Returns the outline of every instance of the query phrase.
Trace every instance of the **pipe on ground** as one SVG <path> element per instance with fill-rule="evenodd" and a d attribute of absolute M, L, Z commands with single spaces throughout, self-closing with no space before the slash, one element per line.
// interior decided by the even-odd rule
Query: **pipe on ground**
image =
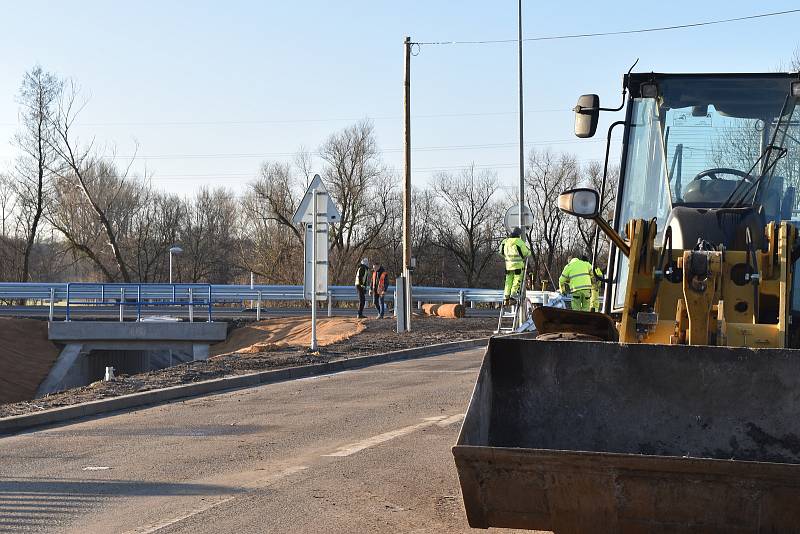
<path fill-rule="evenodd" d="M 463 318 L 465 315 L 465 306 L 461 304 L 423 304 L 421 308 L 422 312 L 426 315 L 447 318 Z"/>

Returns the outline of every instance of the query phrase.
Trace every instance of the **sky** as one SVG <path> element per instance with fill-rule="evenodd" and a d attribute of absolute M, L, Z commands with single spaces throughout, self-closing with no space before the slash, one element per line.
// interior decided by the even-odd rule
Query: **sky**
<path fill-rule="evenodd" d="M 385 164 L 402 174 L 403 38 L 408 35 L 416 42 L 517 38 L 517 1 L 364 0 L 322 1 L 142 1 L 131 3 L 78 0 L 74 2 L 0 0 L 0 172 L 11 168 L 16 153 L 10 141 L 17 128 L 19 106 L 16 99 L 23 74 L 37 64 L 61 77 L 75 79 L 88 103 L 77 120 L 81 141 L 92 141 L 125 167 L 136 152 L 133 171 L 151 176 L 155 188 L 189 197 L 202 187 L 226 187 L 240 195 L 265 161 L 290 161 L 301 146 L 313 153 L 331 134 L 365 118 L 372 120 Z M 637 71 L 684 72 L 771 72 L 788 63 L 799 43 L 800 13 L 749 21 L 663 32 L 525 43 L 524 50 L 525 151 L 535 148 L 573 153 L 584 164 L 604 157 L 606 127 L 622 114 L 603 114 L 596 138 L 582 141 L 573 136 L 572 108 L 581 93 L 598 93 L 604 106 L 619 106 L 622 76 L 638 57 Z M 518 181 L 517 43 L 476 45 L 419 45 L 412 60 L 412 182 L 423 187 L 435 172 L 459 170 L 471 163 L 495 173 L 510 192 Z M 524 37 L 624 30 L 709 21 L 798 8 L 797 4 L 786 0 L 755 4 L 741 0 L 703 2 L 674 0 L 655 9 L 634 1 L 550 3 L 523 0 Z"/>

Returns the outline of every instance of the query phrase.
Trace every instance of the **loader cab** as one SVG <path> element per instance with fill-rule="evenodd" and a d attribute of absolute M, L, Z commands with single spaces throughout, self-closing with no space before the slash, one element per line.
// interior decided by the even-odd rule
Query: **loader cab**
<path fill-rule="evenodd" d="M 624 236 L 625 224 L 632 219 L 656 220 L 658 230 L 656 243 L 660 245 L 667 227 L 671 227 L 672 246 L 677 249 L 693 249 L 700 235 L 732 250 L 742 250 L 745 239 L 753 239 L 758 249 L 765 225 L 771 221 L 798 220 L 797 188 L 800 184 L 800 111 L 798 105 L 800 86 L 797 74 L 776 73 L 756 74 L 681 74 L 629 73 L 624 80 L 627 95 L 619 185 L 613 222 L 615 230 Z M 606 290 L 606 312 L 620 311 L 624 303 L 628 261 L 613 245 L 607 272 L 615 273 L 616 283 Z M 576 135 L 585 138 L 593 116 L 600 110 L 599 103 L 581 108 L 581 102 L 590 103 L 584 94 L 576 108 Z M 800 301 L 793 308 L 800 309 Z"/>

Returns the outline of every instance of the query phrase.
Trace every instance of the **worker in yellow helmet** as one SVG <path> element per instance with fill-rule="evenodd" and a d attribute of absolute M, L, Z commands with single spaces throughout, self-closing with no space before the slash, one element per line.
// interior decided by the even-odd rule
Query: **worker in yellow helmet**
<path fill-rule="evenodd" d="M 559 279 L 559 288 L 561 293 L 565 294 L 569 293 L 572 297 L 571 306 L 572 310 L 588 311 L 590 308 L 590 302 L 593 282 L 592 267 L 586 256 L 572 257 L 564 268 Z"/>
<path fill-rule="evenodd" d="M 516 299 L 511 295 L 516 295 L 519 293 L 522 280 L 522 272 L 525 260 L 531 253 L 530 249 L 521 238 L 522 230 L 518 227 L 513 228 L 508 237 L 500 243 L 499 252 L 504 258 L 505 262 L 505 271 L 504 304 L 509 305 L 516 304 Z"/>

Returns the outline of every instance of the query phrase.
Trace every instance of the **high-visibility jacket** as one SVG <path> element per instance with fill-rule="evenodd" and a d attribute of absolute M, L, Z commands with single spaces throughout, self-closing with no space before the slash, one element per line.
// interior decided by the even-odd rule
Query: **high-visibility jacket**
<path fill-rule="evenodd" d="M 505 239 L 500 243 L 499 252 L 505 259 L 505 267 L 506 271 L 511 271 L 524 268 L 524 259 L 528 257 L 531 253 L 530 249 L 520 237 L 510 237 Z"/>
<path fill-rule="evenodd" d="M 565 293 L 567 284 L 571 293 L 580 291 L 590 292 L 592 288 L 592 284 L 593 280 L 591 263 L 587 261 L 583 261 L 578 258 L 573 258 L 565 266 L 559 279 L 559 286 L 561 291 Z"/>
<path fill-rule="evenodd" d="M 360 264 L 357 269 L 355 280 L 355 286 L 360 287 L 366 288 L 368 281 L 369 277 L 368 272 L 368 268 L 366 265 Z"/>
<path fill-rule="evenodd" d="M 371 287 L 373 292 L 378 295 L 382 295 L 385 293 L 387 285 L 387 272 L 381 267 L 376 271 L 372 271 L 372 283 Z"/>

